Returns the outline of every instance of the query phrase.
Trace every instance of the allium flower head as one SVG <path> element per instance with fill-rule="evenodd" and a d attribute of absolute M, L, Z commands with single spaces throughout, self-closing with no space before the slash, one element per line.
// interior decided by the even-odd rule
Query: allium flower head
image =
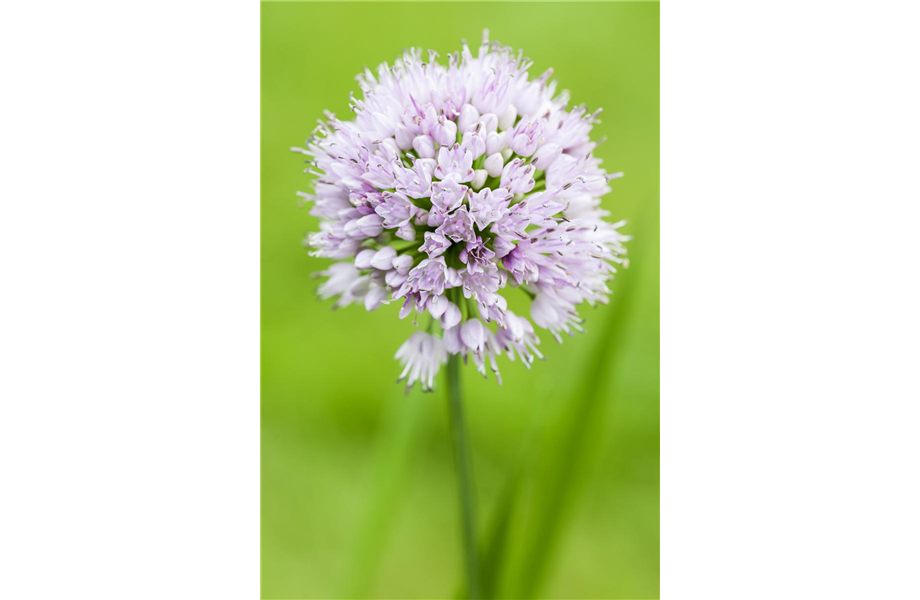
<path fill-rule="evenodd" d="M 466 44 L 441 64 L 436 53 L 410 49 L 391 66 L 386 63 L 357 77 L 364 98 L 352 98 L 353 120 L 344 121 L 329 112 L 302 149 L 293 149 L 310 157 L 308 172 L 317 177 L 313 194 L 299 194 L 314 205 L 310 213 L 320 218 L 320 230 L 306 238 L 313 255 L 337 260 L 323 274 L 330 278 L 318 288 L 321 298 L 337 297 L 336 307 L 362 301 L 368 311 L 395 300 L 401 302 L 400 318 L 430 314 L 428 333 L 417 332 L 396 352 L 409 387 L 417 381 L 427 390 L 449 353 L 469 358 L 483 375 L 499 372 L 496 358 L 503 353 L 530 368 L 540 343 L 530 319 L 561 342 L 561 334 L 582 331 L 577 305 L 606 303 L 616 265 L 626 265 L 622 222 L 610 224 L 599 204 L 611 178 L 592 154 L 596 145 L 588 136 L 599 112 L 589 113 L 584 106 L 568 109 L 568 92 L 557 93 L 550 70 L 534 80 L 528 76 L 529 59 L 489 40 L 487 31 L 475 58 Z M 526 293 L 532 300 L 529 318 L 509 312 L 505 293 Z"/>

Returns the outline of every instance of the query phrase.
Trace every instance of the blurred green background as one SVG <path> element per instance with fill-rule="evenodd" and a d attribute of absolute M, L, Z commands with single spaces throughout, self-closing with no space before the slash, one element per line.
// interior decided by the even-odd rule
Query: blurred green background
<path fill-rule="evenodd" d="M 530 371 L 501 357 L 504 385 L 482 378 L 470 367 L 463 369 L 465 400 L 473 447 L 486 582 L 492 596 L 512 598 L 657 598 L 659 593 L 659 7 L 657 3 L 273 3 L 261 4 L 261 382 L 261 545 L 263 598 L 451 598 L 462 592 L 462 563 L 457 500 L 442 380 L 436 393 L 404 395 L 393 353 L 414 329 L 410 319 L 398 320 L 398 303 L 369 314 L 356 305 L 334 312 L 315 297 L 313 273 L 326 267 L 328 260 L 311 258 L 300 242 L 317 221 L 298 205 L 295 191 L 308 189 L 311 176 L 302 174 L 303 157 L 288 150 L 303 143 L 326 108 L 348 119 L 348 94 L 358 90 L 353 77 L 366 65 L 373 68 L 411 46 L 436 49 L 443 57 L 467 38 L 475 52 L 485 27 L 493 39 L 523 50 L 534 62 L 534 76 L 552 66 L 561 89 L 571 89 L 573 102 L 605 109 L 593 138 L 608 137 L 596 152 L 610 172 L 625 171 L 603 203 L 615 219 L 628 219 L 630 267 L 614 280 L 611 305 L 581 310 L 588 332 L 558 343 L 539 329 L 546 358 Z M 508 293 L 512 309 L 527 314 L 523 294 Z"/>

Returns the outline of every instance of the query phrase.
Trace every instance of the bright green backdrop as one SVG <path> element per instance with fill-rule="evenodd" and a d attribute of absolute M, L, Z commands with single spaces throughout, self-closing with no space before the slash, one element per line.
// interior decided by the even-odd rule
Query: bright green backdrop
<path fill-rule="evenodd" d="M 588 331 L 559 345 L 543 333 L 544 361 L 529 371 L 502 358 L 503 387 L 465 368 L 464 381 L 491 587 L 501 597 L 602 598 L 657 598 L 659 554 L 659 280 L 658 261 L 659 141 L 658 5 L 654 3 L 565 3 L 262 3 L 262 133 L 262 306 L 262 593 L 264 598 L 324 597 L 446 598 L 458 594 L 462 579 L 457 501 L 443 392 L 403 395 L 393 354 L 413 329 L 410 319 L 398 321 L 396 304 L 369 314 L 356 305 L 336 312 L 315 297 L 313 273 L 329 262 L 309 257 L 300 242 L 317 223 L 297 202 L 295 191 L 309 189 L 301 157 L 288 149 L 303 144 L 325 108 L 348 118 L 347 100 L 359 69 L 392 60 L 407 46 L 434 48 L 444 57 L 466 38 L 475 50 L 485 26 L 493 39 L 520 49 L 535 62 L 534 75 L 552 66 L 561 88 L 571 89 L 573 102 L 605 109 L 593 136 L 608 138 L 596 151 L 610 172 L 625 171 L 603 202 L 615 219 L 628 218 L 630 268 L 617 277 L 610 306 L 582 309 Z M 513 297 L 512 308 L 522 308 L 523 298 Z"/>

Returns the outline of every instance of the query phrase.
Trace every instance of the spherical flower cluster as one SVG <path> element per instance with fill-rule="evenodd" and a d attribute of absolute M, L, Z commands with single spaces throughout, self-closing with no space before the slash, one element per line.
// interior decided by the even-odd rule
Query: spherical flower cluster
<path fill-rule="evenodd" d="M 577 305 L 605 303 L 616 264 L 625 265 L 624 237 L 600 207 L 600 197 L 610 191 L 608 175 L 594 156 L 589 134 L 599 111 L 590 114 L 583 105 L 568 111 L 568 92 L 557 94 L 550 70 L 535 80 L 528 79 L 529 60 L 489 40 L 486 32 L 476 58 L 466 44 L 442 66 L 433 51 L 425 62 L 419 49 L 409 50 L 393 64 L 357 76 L 364 99 L 352 98 L 353 121 L 343 121 L 328 113 L 300 152 L 310 156 L 308 172 L 317 176 L 314 194 L 299 194 L 314 204 L 310 213 L 320 218 L 320 231 L 306 238 L 313 255 L 334 259 L 318 292 L 322 298 L 337 297 L 336 307 L 360 301 L 371 311 L 390 301 L 402 301 L 400 316 L 430 314 L 428 333 L 416 331 L 395 355 L 405 365 L 401 377 L 430 391 L 439 367 L 454 353 L 472 361 L 480 372 L 499 372 L 496 357 L 505 352 L 512 361 L 517 356 L 528 368 L 538 356 L 538 338 L 529 318 L 510 312 L 503 290 L 518 288 L 531 297 L 530 318 L 561 342 L 561 334 L 582 331 Z"/>

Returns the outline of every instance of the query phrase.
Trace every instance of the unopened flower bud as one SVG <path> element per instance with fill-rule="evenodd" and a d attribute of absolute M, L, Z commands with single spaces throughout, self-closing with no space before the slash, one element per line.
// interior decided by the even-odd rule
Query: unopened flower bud
<path fill-rule="evenodd" d="M 442 146 L 450 145 L 456 142 L 458 126 L 452 121 L 442 117 L 437 127 L 435 127 L 433 132 L 435 141 Z"/>
<path fill-rule="evenodd" d="M 465 104 L 461 110 L 457 123 L 458 128 L 461 133 L 464 133 L 472 128 L 480 120 L 480 115 L 477 109 L 469 104 Z"/>
<path fill-rule="evenodd" d="M 389 294 L 387 288 L 377 285 L 370 287 L 364 301 L 365 307 L 367 311 L 374 311 L 382 304 L 383 304 L 386 298 Z"/>
<path fill-rule="evenodd" d="M 483 169 L 479 169 L 474 172 L 475 174 L 473 179 L 471 182 L 471 186 L 474 190 L 478 190 L 482 188 L 485 183 L 488 176 L 487 171 Z"/>
<path fill-rule="evenodd" d="M 498 129 L 507 130 L 513 126 L 517 117 L 517 109 L 512 103 L 501 115 L 498 119 Z"/>
<path fill-rule="evenodd" d="M 435 158 L 435 151 L 433 139 L 427 135 L 421 135 L 415 137 L 412 143 L 412 146 L 420 158 Z"/>
<path fill-rule="evenodd" d="M 504 138 L 504 134 L 500 134 L 493 132 L 489 132 L 486 138 L 486 147 L 485 152 L 487 156 L 501 151 L 505 145 Z"/>
<path fill-rule="evenodd" d="M 407 254 L 402 254 L 393 259 L 392 264 L 392 268 L 396 270 L 399 273 L 404 275 L 410 270 L 413 264 L 413 261 L 411 256 Z"/>
<path fill-rule="evenodd" d="M 497 177 L 501 175 L 502 169 L 504 164 L 503 155 L 497 152 L 487 157 L 484 163 L 484 167 L 489 176 L 493 177 Z"/>
<path fill-rule="evenodd" d="M 440 319 L 440 323 L 443 329 L 450 329 L 457 326 L 460 322 L 462 316 L 460 311 L 456 304 L 448 301 L 446 309 Z"/>
<path fill-rule="evenodd" d="M 356 255 L 354 263 L 356 268 L 361 269 L 367 269 L 371 268 L 371 260 L 376 252 L 371 249 L 363 249 Z"/>
<path fill-rule="evenodd" d="M 371 266 L 377 269 L 385 271 L 392 268 L 393 259 L 396 257 L 396 252 L 394 248 L 390 246 L 386 246 L 375 253 L 374 257 L 371 260 Z"/>
<path fill-rule="evenodd" d="M 405 151 L 411 149 L 413 146 L 413 135 L 405 125 L 400 124 L 395 127 L 395 138 L 396 144 L 400 150 Z"/>
<path fill-rule="evenodd" d="M 369 238 L 379 236 L 383 229 L 383 220 L 378 214 L 371 214 L 360 218 L 356 221 L 356 226 L 363 236 Z"/>
<path fill-rule="evenodd" d="M 466 347 L 475 352 L 482 351 L 485 343 L 485 329 L 482 323 L 479 319 L 473 318 L 463 323 L 460 328 L 460 333 L 461 339 Z"/>

